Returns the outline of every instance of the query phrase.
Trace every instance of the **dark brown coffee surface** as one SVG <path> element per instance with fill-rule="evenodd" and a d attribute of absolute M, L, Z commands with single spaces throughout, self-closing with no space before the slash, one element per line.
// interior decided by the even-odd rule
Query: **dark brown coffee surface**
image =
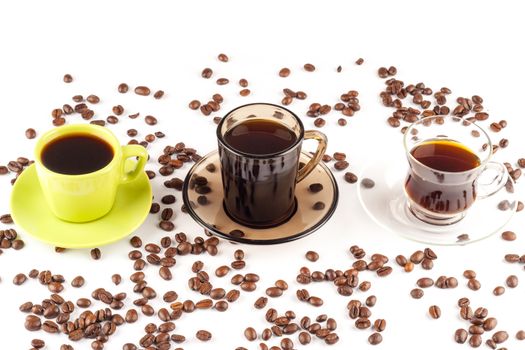
<path fill-rule="evenodd" d="M 435 170 L 450 172 L 461 172 L 473 169 L 480 165 L 480 160 L 476 154 L 463 145 L 454 141 L 446 140 L 435 141 L 425 142 L 413 148 L 411 151 L 412 156 L 421 163 Z"/>
<path fill-rule="evenodd" d="M 224 135 L 224 139 L 229 146 L 235 150 L 248 154 L 259 155 L 264 155 L 277 153 L 286 149 L 293 145 L 296 141 L 297 137 L 294 132 L 285 126 L 277 122 L 259 119 L 253 119 L 244 121 L 228 130 Z"/>
<path fill-rule="evenodd" d="M 405 182 L 405 189 L 408 196 L 416 203 L 427 210 L 440 214 L 452 214 L 459 213 L 469 208 L 476 199 L 476 187 L 475 180 L 476 176 L 463 175 L 459 173 L 474 169 L 480 165 L 480 159 L 464 145 L 450 140 L 437 140 L 424 143 L 413 148 L 410 152 L 417 162 L 410 159 L 411 168 Z"/>
<path fill-rule="evenodd" d="M 54 172 L 69 175 L 77 175 L 90 173 L 101 169 L 111 162 L 114 156 L 112 147 L 105 141 L 97 137 L 86 134 L 75 134 L 63 137 L 52 141 L 44 147 L 41 156 L 42 162 L 46 168 Z"/>

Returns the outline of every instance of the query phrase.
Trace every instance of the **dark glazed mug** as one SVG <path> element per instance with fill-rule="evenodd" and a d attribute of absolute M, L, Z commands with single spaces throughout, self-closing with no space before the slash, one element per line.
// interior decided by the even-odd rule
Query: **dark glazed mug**
<path fill-rule="evenodd" d="M 224 194 L 224 205 L 226 213 L 235 221 L 248 227 L 263 228 L 276 226 L 288 220 L 296 212 L 295 187 L 296 183 L 303 180 L 316 166 L 322 158 L 325 152 L 327 144 L 327 137 L 319 131 L 305 131 L 302 122 L 294 113 L 280 106 L 262 103 L 243 105 L 231 111 L 220 122 L 217 129 L 217 134 L 221 167 L 221 171 Z M 277 123 L 284 127 L 295 136 L 295 141 L 286 147 L 272 153 L 264 154 L 247 153 L 235 148 L 228 144 L 225 136 L 233 127 L 248 122 L 260 122 Z M 303 139 L 315 139 L 318 143 L 317 151 L 308 163 L 300 166 L 299 159 Z"/>

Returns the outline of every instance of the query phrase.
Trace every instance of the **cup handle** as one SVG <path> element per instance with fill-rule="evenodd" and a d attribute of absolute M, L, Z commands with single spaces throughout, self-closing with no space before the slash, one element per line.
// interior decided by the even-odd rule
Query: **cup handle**
<path fill-rule="evenodd" d="M 304 134 L 304 140 L 310 139 L 314 139 L 318 142 L 318 146 L 316 152 L 310 161 L 305 165 L 298 171 L 297 182 L 302 181 L 307 175 L 311 173 L 321 160 L 326 151 L 327 145 L 327 139 L 326 135 L 318 131 L 314 130 L 307 130 Z"/>
<path fill-rule="evenodd" d="M 507 183 L 509 176 L 508 172 L 506 168 L 503 164 L 496 162 L 490 162 L 487 163 L 486 167 L 480 175 L 477 180 L 477 198 L 482 199 L 487 198 L 498 192 Z"/>
<path fill-rule="evenodd" d="M 144 147 L 139 145 L 126 145 L 122 147 L 122 158 L 121 173 L 122 171 L 121 183 L 127 183 L 132 181 L 136 179 L 138 175 L 142 173 L 148 159 L 148 154 Z M 132 171 L 126 172 L 125 169 L 126 160 L 133 157 L 137 157 L 138 161 L 135 168 Z"/>

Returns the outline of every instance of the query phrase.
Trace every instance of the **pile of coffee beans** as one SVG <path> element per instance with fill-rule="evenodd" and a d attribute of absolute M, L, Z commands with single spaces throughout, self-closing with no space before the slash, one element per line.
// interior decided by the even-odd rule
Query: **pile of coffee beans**
<path fill-rule="evenodd" d="M 20 250 L 25 246 L 24 241 L 19 238 L 16 230 L 12 228 L 6 229 L 0 229 L 0 255 L 2 254 L 4 249 L 7 249 L 11 248 L 15 250 Z M 9 225 L 14 224 L 10 214 L 4 214 L 0 216 L 0 223 L 5 225 Z"/>

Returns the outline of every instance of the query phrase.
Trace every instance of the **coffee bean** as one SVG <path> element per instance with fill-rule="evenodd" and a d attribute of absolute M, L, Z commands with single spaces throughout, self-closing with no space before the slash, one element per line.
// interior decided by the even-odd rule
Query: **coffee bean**
<path fill-rule="evenodd" d="M 99 260 L 101 257 L 101 252 L 99 248 L 95 248 L 90 251 L 91 258 L 94 260 Z"/>
<path fill-rule="evenodd" d="M 283 290 L 277 287 L 270 287 L 266 289 L 266 295 L 268 295 L 270 297 L 275 298 L 280 296 L 283 294 Z"/>
<path fill-rule="evenodd" d="M 324 303 L 322 299 L 318 297 L 312 296 L 311 295 L 308 299 L 308 303 L 313 306 L 318 307 L 322 306 Z"/>
<path fill-rule="evenodd" d="M 291 71 L 290 70 L 289 68 L 282 68 L 279 72 L 279 76 L 285 78 L 283 77 L 287 77 L 289 76 Z"/>
<path fill-rule="evenodd" d="M 8 173 L 9 171 L 8 167 L 4 166 L 0 166 L 0 175 L 4 175 Z"/>
<path fill-rule="evenodd" d="M 462 328 L 458 329 L 457 329 L 454 336 L 455 341 L 460 344 L 464 344 L 466 341 L 468 337 L 468 332 L 464 329 L 460 329 Z"/>
<path fill-rule="evenodd" d="M 508 339 L 508 333 L 505 331 L 498 331 L 492 335 L 492 339 L 496 344 L 500 344 L 504 342 Z"/>
<path fill-rule="evenodd" d="M 63 81 L 66 83 L 71 83 L 73 80 L 73 78 L 71 74 L 65 74 L 63 77 Z"/>
<path fill-rule="evenodd" d="M 100 102 L 100 98 L 98 96 L 91 94 L 93 95 L 89 95 L 86 99 L 89 103 L 94 104 L 96 104 Z"/>
<path fill-rule="evenodd" d="M 217 85 L 225 85 L 229 83 L 229 80 L 226 78 L 220 78 L 216 80 Z"/>
<path fill-rule="evenodd" d="M 372 345 L 377 345 L 381 343 L 383 339 L 381 334 L 376 332 L 377 333 L 374 333 L 368 337 L 368 342 Z"/>
<path fill-rule="evenodd" d="M 435 305 L 431 306 L 430 305 L 429 311 L 429 315 L 434 319 L 436 319 L 440 318 L 441 315 L 441 311 L 439 307 Z"/>
<path fill-rule="evenodd" d="M 318 260 L 319 258 L 319 254 L 317 252 L 313 251 L 308 251 L 305 255 L 306 258 L 310 261 L 314 262 Z"/>
<path fill-rule="evenodd" d="M 306 63 L 303 67 L 305 71 L 310 72 L 316 71 L 314 70 L 316 69 L 314 65 L 309 63 Z"/>
<path fill-rule="evenodd" d="M 363 178 L 361 181 L 361 186 L 362 186 L 367 189 L 370 189 L 374 187 L 375 186 L 375 182 L 371 179 L 367 178 Z"/>
<path fill-rule="evenodd" d="M 196 334 L 196 338 L 201 341 L 208 341 L 212 338 L 212 334 L 208 331 L 204 330 L 198 330 Z"/>
<path fill-rule="evenodd" d="M 347 183 L 352 183 L 352 184 L 357 182 L 358 178 L 354 173 L 350 172 L 346 172 L 344 176 L 345 181 L 349 182 Z"/>
<path fill-rule="evenodd" d="M 502 286 L 498 286 L 494 288 L 493 293 L 495 296 L 499 296 L 505 293 L 505 288 Z"/>
<path fill-rule="evenodd" d="M 475 291 L 479 290 L 481 287 L 481 285 L 479 281 L 474 278 L 471 279 L 470 278 L 467 284 L 468 288 Z"/>
<path fill-rule="evenodd" d="M 326 121 L 322 118 L 316 118 L 314 121 L 314 126 L 318 127 L 319 128 L 323 127 L 326 123 Z"/>
<path fill-rule="evenodd" d="M 374 329 L 378 332 L 382 332 L 386 327 L 386 321 L 383 319 L 377 319 L 374 323 Z"/>
<path fill-rule="evenodd" d="M 239 95 L 245 97 L 249 95 L 250 95 L 251 92 L 250 89 L 243 89 L 239 91 Z"/>
<path fill-rule="evenodd" d="M 257 334 L 256 330 L 252 327 L 245 328 L 244 335 L 248 341 L 253 341 L 257 339 Z"/>
<path fill-rule="evenodd" d="M 315 210 L 322 210 L 326 207 L 325 206 L 324 202 L 319 201 L 315 203 L 314 204 L 312 208 Z"/>
<path fill-rule="evenodd" d="M 377 275 L 380 277 L 384 277 L 390 275 L 393 270 L 390 266 L 383 266 L 376 270 Z"/>
<path fill-rule="evenodd" d="M 342 160 L 341 161 L 337 161 L 334 165 L 334 168 L 337 170 L 342 170 L 346 169 L 349 165 L 350 164 L 346 161 Z"/>
<path fill-rule="evenodd" d="M 146 86 L 137 86 L 134 90 L 135 94 L 143 96 L 148 96 L 151 92 L 151 90 Z"/>
<path fill-rule="evenodd" d="M 466 270 L 463 272 L 463 276 L 468 279 L 471 279 L 476 278 L 477 275 L 475 271 L 471 270 Z"/>
<path fill-rule="evenodd" d="M 522 341 L 520 340 L 525 340 L 525 331 L 523 330 L 519 330 L 516 334 L 516 339 Z"/>
<path fill-rule="evenodd" d="M 501 235 L 502 239 L 503 239 L 507 241 L 514 241 L 516 238 L 516 234 L 514 232 L 510 231 L 504 231 Z"/>
<path fill-rule="evenodd" d="M 417 288 L 413 289 L 412 289 L 410 293 L 413 298 L 415 299 L 419 299 L 423 297 L 424 293 L 425 292 L 421 289 Z"/>
<path fill-rule="evenodd" d="M 514 275 L 507 276 L 506 283 L 509 288 L 514 288 L 518 286 L 518 277 Z"/>
<path fill-rule="evenodd" d="M 27 330 L 32 331 L 36 331 L 41 329 L 41 319 L 38 317 L 33 315 L 30 315 L 26 316 L 24 325 Z"/>
<path fill-rule="evenodd" d="M 342 70 L 342 66 L 339 65 L 336 69 L 336 70 L 339 74 Z"/>
<path fill-rule="evenodd" d="M 154 117 L 150 115 L 149 115 L 145 117 L 145 120 L 146 124 L 151 125 L 156 125 L 157 123 L 157 119 Z"/>
<path fill-rule="evenodd" d="M 74 278 L 71 283 L 72 287 L 79 288 L 83 286 L 85 282 L 84 278 L 82 276 L 78 276 Z"/>
<path fill-rule="evenodd" d="M 25 131 L 25 135 L 27 139 L 34 139 L 36 137 L 36 133 L 35 129 L 31 128 L 29 128 Z"/>
<path fill-rule="evenodd" d="M 122 83 L 118 85 L 118 92 L 121 93 L 127 93 L 129 89 L 128 85 L 126 83 Z"/>
<path fill-rule="evenodd" d="M 86 308 L 90 306 L 91 305 L 91 301 L 89 299 L 85 298 L 81 298 L 77 300 L 76 305 L 82 308 Z"/>
<path fill-rule="evenodd" d="M 26 275 L 22 273 L 20 273 L 16 275 L 15 276 L 13 279 L 13 284 L 19 286 L 23 284 L 27 279 Z"/>

